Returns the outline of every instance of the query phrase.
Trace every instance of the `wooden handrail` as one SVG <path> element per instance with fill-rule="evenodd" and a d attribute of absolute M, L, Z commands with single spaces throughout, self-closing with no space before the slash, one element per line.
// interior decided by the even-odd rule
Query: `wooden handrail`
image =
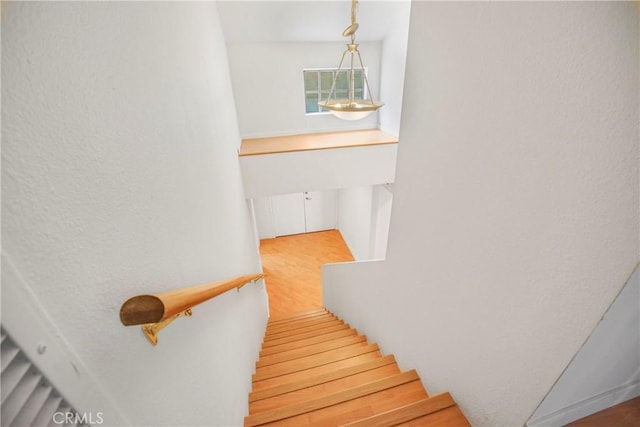
<path fill-rule="evenodd" d="M 166 292 L 153 295 L 141 295 L 130 298 L 122 305 L 120 312 L 120 320 L 126 326 L 161 322 L 179 315 L 194 306 L 235 288 L 240 288 L 249 282 L 256 281 L 264 277 L 264 274 L 252 274 L 229 279 Z"/>

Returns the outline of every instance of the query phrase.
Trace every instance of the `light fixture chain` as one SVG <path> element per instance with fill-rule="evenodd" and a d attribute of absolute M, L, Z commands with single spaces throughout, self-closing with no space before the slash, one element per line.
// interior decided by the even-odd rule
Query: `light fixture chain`
<path fill-rule="evenodd" d="M 351 26 L 353 27 L 358 24 L 357 23 L 357 19 L 356 19 L 358 4 L 358 0 L 352 0 L 351 15 Z M 351 43 L 354 44 L 355 42 L 355 30 L 354 30 L 351 35 Z"/>
<path fill-rule="evenodd" d="M 352 0 L 351 15 L 351 23 L 352 25 L 356 23 L 356 18 L 357 10 L 358 0 Z"/>

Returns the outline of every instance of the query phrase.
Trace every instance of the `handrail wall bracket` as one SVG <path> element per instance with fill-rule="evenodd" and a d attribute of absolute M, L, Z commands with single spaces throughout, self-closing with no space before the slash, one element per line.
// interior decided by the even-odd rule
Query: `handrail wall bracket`
<path fill-rule="evenodd" d="M 145 324 L 141 326 L 142 331 L 151 344 L 155 346 L 158 342 L 158 333 L 164 328 L 170 324 L 179 317 L 183 316 L 188 317 L 192 316 L 192 309 L 187 309 L 175 315 L 160 322 L 154 323 Z"/>

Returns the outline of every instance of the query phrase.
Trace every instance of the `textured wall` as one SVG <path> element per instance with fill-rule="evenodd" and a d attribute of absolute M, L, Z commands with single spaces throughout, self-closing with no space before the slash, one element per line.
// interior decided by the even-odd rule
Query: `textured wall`
<path fill-rule="evenodd" d="M 372 200 L 373 186 L 359 186 L 346 188 L 339 190 L 338 227 L 355 260 L 364 260 L 371 259 L 370 247 L 372 235 Z"/>
<path fill-rule="evenodd" d="M 637 266 L 635 271 L 583 346 L 571 362 L 527 423 L 528 427 L 542 427 L 563 425 L 640 395 L 640 270 Z"/>
<path fill-rule="evenodd" d="M 236 152 L 239 136 L 224 44 L 214 3 L 146 3 L 10 2 L 2 7 L 2 215 L 3 255 L 11 261 L 23 283 L 46 310 L 48 318 L 133 425 L 239 425 L 246 410 L 246 397 L 267 314 L 265 288 L 251 285 L 195 308 L 193 318 L 179 320 L 161 333 L 159 347 L 152 348 L 136 327 L 124 328 L 117 317 L 120 304 L 130 296 L 161 291 L 259 271 L 259 260 L 245 203 Z"/>
<path fill-rule="evenodd" d="M 325 267 L 325 305 L 380 344 L 385 352 L 394 352 L 403 368 L 417 367 L 430 393 L 450 390 L 474 426 L 522 426 L 592 331 L 639 260 L 638 109 L 638 11 L 636 3 L 481 3 L 413 2 L 399 150 L 388 253 L 385 262 Z"/>

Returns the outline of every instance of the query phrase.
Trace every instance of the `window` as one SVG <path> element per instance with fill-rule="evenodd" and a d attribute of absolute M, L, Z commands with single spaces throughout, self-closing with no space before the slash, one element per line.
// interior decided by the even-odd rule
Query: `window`
<path fill-rule="evenodd" d="M 328 110 L 319 107 L 318 102 L 327 100 L 336 74 L 338 74 L 336 82 L 335 93 L 333 99 L 348 99 L 349 73 L 349 69 L 342 69 L 339 71 L 335 69 L 309 69 L 303 70 L 304 80 L 306 114 L 327 112 Z M 364 80 L 363 69 L 355 69 L 354 89 L 354 99 L 365 99 Z"/>

